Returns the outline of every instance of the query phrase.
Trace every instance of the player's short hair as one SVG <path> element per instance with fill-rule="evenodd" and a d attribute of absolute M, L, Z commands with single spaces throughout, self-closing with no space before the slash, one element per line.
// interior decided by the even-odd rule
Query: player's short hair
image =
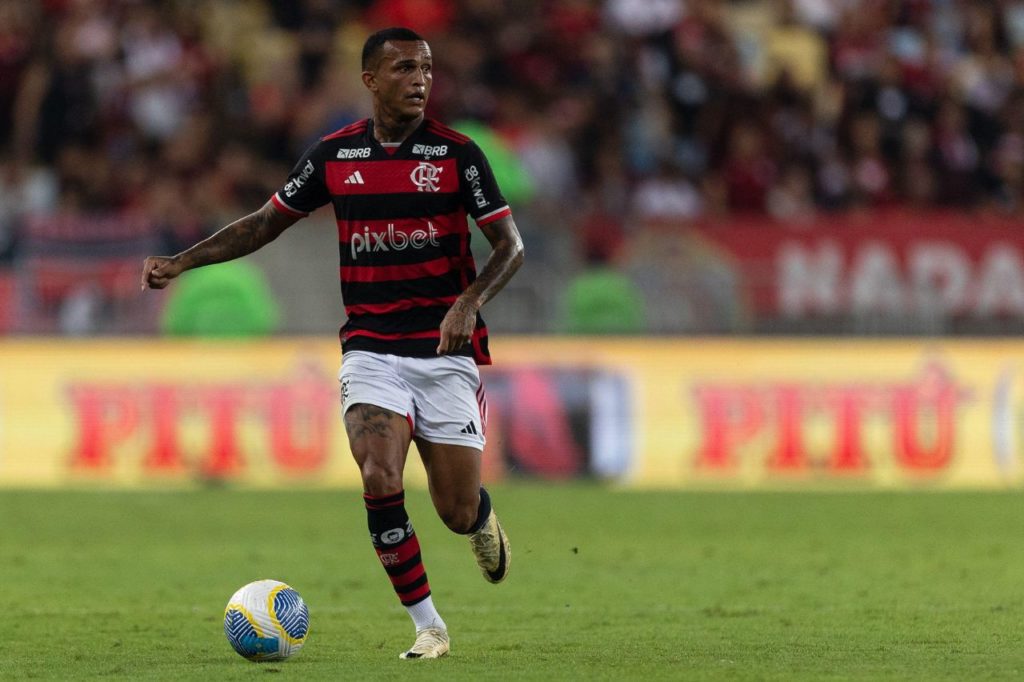
<path fill-rule="evenodd" d="M 363 47 L 361 60 L 363 71 L 370 70 L 375 63 L 384 44 L 389 41 L 424 41 L 421 36 L 411 29 L 403 27 L 390 27 L 376 32 L 368 37 Z"/>

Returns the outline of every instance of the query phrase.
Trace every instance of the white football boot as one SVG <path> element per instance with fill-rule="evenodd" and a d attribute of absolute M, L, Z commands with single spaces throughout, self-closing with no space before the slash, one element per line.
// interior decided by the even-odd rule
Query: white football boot
<path fill-rule="evenodd" d="M 469 535 L 470 543 L 478 564 L 486 580 L 492 583 L 500 583 L 508 574 L 510 562 L 510 548 L 508 540 L 493 510 L 492 510 L 482 528 L 478 531 Z"/>
<path fill-rule="evenodd" d="M 450 646 L 448 633 L 446 629 L 435 627 L 427 627 L 417 632 L 414 644 L 409 650 L 399 654 L 399 659 L 439 658 L 448 654 Z"/>

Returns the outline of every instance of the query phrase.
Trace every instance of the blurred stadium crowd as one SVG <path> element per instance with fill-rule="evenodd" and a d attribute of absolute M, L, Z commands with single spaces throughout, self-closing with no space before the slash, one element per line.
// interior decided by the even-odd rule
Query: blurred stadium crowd
<path fill-rule="evenodd" d="M 509 154 L 507 173 L 523 176 L 511 198 L 539 277 L 530 279 L 537 301 L 589 264 L 607 262 L 647 227 L 758 214 L 792 228 L 833 214 L 892 207 L 946 208 L 1024 216 L 1024 0 L 220 0 L 1 0 L 0 22 L 0 329 L 24 332 L 145 332 L 157 329 L 153 312 L 136 301 L 138 256 L 150 252 L 172 252 L 260 205 L 279 187 L 293 162 L 314 139 L 370 112 L 359 78 L 359 50 L 368 32 L 387 25 L 410 25 L 431 40 L 436 74 L 430 114 L 449 123 L 470 122 Z M 560 325 L 553 313 L 539 331 Z"/>

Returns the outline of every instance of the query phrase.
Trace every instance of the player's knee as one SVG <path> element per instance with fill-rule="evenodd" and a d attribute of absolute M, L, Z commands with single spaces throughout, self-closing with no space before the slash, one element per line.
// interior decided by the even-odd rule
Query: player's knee
<path fill-rule="evenodd" d="M 454 500 L 447 504 L 442 505 L 438 510 L 439 515 L 443 523 L 451 530 L 456 533 L 463 534 L 467 533 L 475 524 L 478 512 L 478 501 L 468 500 Z"/>
<path fill-rule="evenodd" d="M 367 463 L 363 466 L 361 471 L 364 489 L 366 493 L 376 496 L 384 496 L 396 493 L 403 489 L 402 475 L 399 469 Z"/>

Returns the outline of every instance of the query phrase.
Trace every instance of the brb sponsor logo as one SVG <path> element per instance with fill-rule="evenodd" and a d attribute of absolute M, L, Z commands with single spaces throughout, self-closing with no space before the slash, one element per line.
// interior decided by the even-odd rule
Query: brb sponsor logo
<path fill-rule="evenodd" d="M 489 202 L 484 195 L 482 187 L 482 181 L 480 173 L 476 166 L 472 165 L 464 171 L 465 180 L 469 183 L 472 195 L 478 208 L 483 208 L 487 206 Z"/>
<path fill-rule="evenodd" d="M 426 229 L 417 229 L 407 233 L 396 229 L 394 223 L 389 223 L 386 230 L 377 232 L 371 231 L 370 226 L 364 226 L 362 233 L 354 232 L 351 237 L 350 244 L 351 259 L 357 260 L 360 253 L 378 252 L 401 251 L 407 248 L 421 249 L 429 245 L 437 247 L 441 245 L 438 240 L 439 232 L 429 220 Z"/>
<path fill-rule="evenodd" d="M 420 155 L 425 157 L 428 159 L 435 156 L 443 156 L 447 154 L 448 150 L 448 145 L 436 145 L 414 144 L 412 152 L 415 155 Z"/>
<path fill-rule="evenodd" d="M 290 198 L 296 194 L 300 188 L 304 186 L 312 175 L 314 171 L 314 167 L 311 161 L 307 161 L 298 175 L 287 183 L 284 188 L 285 196 Z"/>
<path fill-rule="evenodd" d="M 364 159 L 369 158 L 372 149 L 368 147 L 362 148 L 343 148 L 338 150 L 337 155 L 337 159 Z"/>
<path fill-rule="evenodd" d="M 427 162 L 420 162 L 418 166 L 414 168 L 410 174 L 410 178 L 418 191 L 439 192 L 440 174 L 444 169 Z"/>

